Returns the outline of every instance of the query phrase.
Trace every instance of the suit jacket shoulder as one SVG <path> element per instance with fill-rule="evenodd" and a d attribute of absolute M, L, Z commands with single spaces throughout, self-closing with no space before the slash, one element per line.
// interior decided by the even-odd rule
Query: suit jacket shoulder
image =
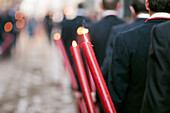
<path fill-rule="evenodd" d="M 114 103 L 116 103 L 115 105 L 118 109 L 119 113 L 139 113 L 141 108 L 143 97 L 145 86 L 147 74 L 147 70 L 148 50 L 149 52 L 151 30 L 153 26 L 159 23 L 164 22 L 166 21 L 164 20 L 151 20 L 146 23 L 140 26 L 135 28 L 118 34 L 113 51 L 112 59 L 110 69 L 109 75 L 108 86 L 110 93 Z"/>

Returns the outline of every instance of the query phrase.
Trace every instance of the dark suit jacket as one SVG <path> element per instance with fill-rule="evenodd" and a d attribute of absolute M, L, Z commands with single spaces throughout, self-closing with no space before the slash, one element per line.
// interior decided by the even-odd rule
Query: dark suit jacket
<path fill-rule="evenodd" d="M 147 67 L 148 55 L 150 43 L 150 36 L 152 27 L 157 24 L 167 21 L 168 20 L 162 19 L 154 19 L 148 21 L 144 24 L 140 26 L 125 32 L 120 33 L 117 37 L 115 42 L 115 46 L 113 48 L 112 60 L 109 73 L 108 84 L 109 91 L 117 111 L 117 113 L 140 113 L 141 106 L 144 93 L 145 86 L 147 73 Z"/>
<path fill-rule="evenodd" d="M 152 34 L 151 43 L 151 44 L 148 67 L 148 77 L 147 82 L 144 99 L 143 104 L 143 106 L 141 110 L 141 113 L 170 113 L 170 31 L 170 21 L 165 23 L 164 23 L 154 27 Z"/>
<path fill-rule="evenodd" d="M 115 16 L 108 16 L 104 18 L 98 22 L 93 25 L 89 27 L 90 31 L 90 35 L 92 44 L 94 45 L 94 49 L 96 56 L 96 57 L 98 61 L 100 67 L 102 63 L 103 62 L 105 50 L 106 46 L 109 36 L 112 26 L 124 23 L 125 22 L 121 20 Z"/>
<path fill-rule="evenodd" d="M 44 20 L 45 24 L 46 31 L 48 35 L 49 41 L 51 41 L 51 33 L 53 25 L 52 18 L 51 20 L 50 15 L 46 15 L 45 18 L 45 22 Z"/>
<path fill-rule="evenodd" d="M 86 24 L 90 22 L 90 20 L 82 16 L 77 16 L 77 17 L 71 20 L 66 20 L 66 19 L 61 23 L 62 29 L 62 36 L 63 42 L 65 46 L 69 59 L 75 72 L 75 75 L 76 73 L 75 65 L 74 65 L 71 53 L 70 48 L 71 45 L 73 40 L 76 40 L 77 34 L 77 29 L 81 26 L 85 27 L 88 25 Z M 79 87 L 79 91 L 81 91 L 80 85 L 79 82 L 78 83 Z M 78 80 L 77 75 L 76 77 L 77 81 L 80 81 Z M 84 59 L 83 60 L 84 62 Z"/>
<path fill-rule="evenodd" d="M 121 32 L 134 28 L 140 25 L 145 23 L 146 19 L 142 18 L 140 18 L 138 19 L 133 22 L 129 24 L 122 24 L 117 26 L 113 26 L 111 32 L 109 39 L 107 43 L 106 51 L 105 52 L 105 56 L 102 66 L 101 65 L 101 70 L 103 74 L 104 78 L 107 84 L 108 79 L 108 75 L 109 67 L 111 60 L 112 51 L 114 42 L 115 42 L 115 39 L 118 33 Z"/>

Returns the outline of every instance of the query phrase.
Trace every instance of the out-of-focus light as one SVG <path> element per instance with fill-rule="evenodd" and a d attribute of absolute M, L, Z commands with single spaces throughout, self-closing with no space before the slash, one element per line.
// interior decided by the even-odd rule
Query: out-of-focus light
<path fill-rule="evenodd" d="M 54 40 L 59 40 L 61 37 L 60 33 L 55 33 L 54 36 Z"/>
<path fill-rule="evenodd" d="M 84 27 L 79 27 L 77 30 L 77 34 L 80 35 L 82 35 L 82 29 L 83 31 Z"/>
<path fill-rule="evenodd" d="M 88 29 L 83 27 L 79 27 L 77 30 L 77 34 L 80 35 L 88 33 L 90 31 Z"/>
<path fill-rule="evenodd" d="M 13 26 L 11 22 L 7 22 L 4 26 L 5 33 L 6 32 L 10 32 L 12 30 Z"/>
<path fill-rule="evenodd" d="M 16 20 L 20 20 L 23 19 L 24 16 L 23 12 L 19 11 L 18 10 L 15 14 L 15 18 Z"/>
<path fill-rule="evenodd" d="M 82 34 L 85 34 L 89 32 L 89 29 L 85 28 L 82 30 Z"/>
<path fill-rule="evenodd" d="M 63 19 L 63 15 L 60 11 L 56 11 L 58 12 L 53 13 L 52 17 L 52 21 L 55 22 L 61 22 Z"/>
<path fill-rule="evenodd" d="M 24 27 L 25 25 L 25 20 L 23 19 L 19 20 L 17 20 L 16 25 L 17 28 L 20 29 Z"/>
<path fill-rule="evenodd" d="M 67 20 L 68 19 L 72 19 L 76 17 L 76 11 L 73 11 L 75 10 L 71 7 L 68 7 L 64 9 L 64 14 Z"/>
<path fill-rule="evenodd" d="M 72 42 L 72 46 L 75 47 L 77 46 L 77 43 L 74 39 Z"/>
<path fill-rule="evenodd" d="M 73 13 L 74 12 L 72 7 L 68 7 L 64 9 L 64 14 L 67 15 L 72 15 Z"/>

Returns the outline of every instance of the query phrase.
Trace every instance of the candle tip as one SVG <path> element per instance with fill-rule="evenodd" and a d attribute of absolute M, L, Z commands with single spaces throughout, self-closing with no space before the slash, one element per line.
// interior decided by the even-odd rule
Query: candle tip
<path fill-rule="evenodd" d="M 74 39 L 72 42 L 72 46 L 75 47 L 77 46 L 77 43 Z"/>
<path fill-rule="evenodd" d="M 90 31 L 86 28 L 85 28 L 82 30 L 82 34 L 85 34 L 89 32 Z"/>
<path fill-rule="evenodd" d="M 79 35 L 82 35 L 88 33 L 90 31 L 88 29 L 81 26 L 81 28 L 80 26 L 77 30 L 77 34 Z"/>
<path fill-rule="evenodd" d="M 59 40 L 61 37 L 60 33 L 55 33 L 54 36 L 54 40 Z"/>

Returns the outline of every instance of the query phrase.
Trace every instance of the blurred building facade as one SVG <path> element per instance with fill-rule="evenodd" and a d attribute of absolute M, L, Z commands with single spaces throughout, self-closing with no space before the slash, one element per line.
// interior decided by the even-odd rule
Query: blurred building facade
<path fill-rule="evenodd" d="M 85 2 L 86 5 L 88 10 L 87 11 L 87 16 L 89 12 L 90 14 L 92 10 L 93 11 L 96 11 L 100 13 L 101 9 L 100 8 L 100 4 L 101 0 L 0 0 L 0 7 L 1 7 L 0 11 L 3 10 L 16 7 L 16 10 L 20 10 L 23 11 L 26 16 L 36 16 L 40 18 L 44 17 L 46 13 L 48 13 L 50 11 L 58 12 L 62 13 L 63 12 L 65 8 L 71 7 L 73 11 L 73 17 L 76 16 L 77 3 L 78 4 L 82 2 Z M 124 18 L 131 17 L 131 14 L 129 8 L 129 0 L 120 0 L 123 6 L 119 13 L 120 13 L 120 17 Z"/>

